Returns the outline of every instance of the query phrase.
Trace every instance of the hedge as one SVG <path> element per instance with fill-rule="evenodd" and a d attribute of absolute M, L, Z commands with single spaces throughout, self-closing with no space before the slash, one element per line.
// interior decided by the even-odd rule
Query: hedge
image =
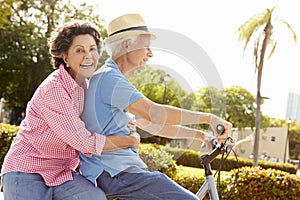
<path fill-rule="evenodd" d="M 189 149 L 182 149 L 174 148 L 168 147 L 170 148 L 166 148 L 166 149 L 169 153 L 173 155 L 173 157 L 176 161 L 177 165 L 189 166 L 191 167 L 202 168 L 201 162 L 200 159 L 200 153 Z M 229 171 L 233 169 L 242 167 L 253 166 L 253 160 L 247 158 L 243 158 L 239 157 L 237 158 L 233 156 L 228 156 L 225 162 L 222 162 L 222 170 L 227 171 Z M 291 174 L 296 174 L 298 168 L 294 165 L 289 163 L 269 162 L 271 161 L 258 160 L 258 164 L 261 168 L 266 169 L 271 168 L 276 169 L 287 172 Z M 220 168 L 221 155 L 220 155 L 211 163 L 211 167 L 216 170 Z"/>
<path fill-rule="evenodd" d="M 223 200 L 265 199 L 267 200 L 286 199 L 292 200 L 300 199 L 300 178 L 294 174 L 271 168 L 266 168 L 247 166 L 230 170 L 225 177 L 221 175 L 220 183 L 218 190 Z M 141 152 L 143 156 L 147 151 L 150 155 L 148 156 L 156 155 L 157 157 L 151 160 L 144 160 L 147 165 L 151 165 L 151 169 L 155 169 L 152 167 L 156 165 L 156 169 L 160 170 L 162 165 L 160 163 L 169 163 L 171 172 L 168 172 L 168 168 L 163 167 L 164 173 L 168 174 L 177 174 L 170 177 L 180 185 L 194 193 L 196 193 L 204 182 L 206 177 L 202 174 L 193 174 L 184 172 L 181 166 L 176 166 L 176 172 L 174 173 L 174 164 L 170 159 L 170 154 L 163 151 L 170 150 L 168 148 L 157 145 L 146 144 L 141 144 L 140 148 L 144 149 Z M 188 150 L 185 154 L 189 156 L 192 151 Z M 154 149 L 157 148 L 160 153 L 156 154 Z M 206 195 L 205 199 L 209 199 L 208 195 Z M 176 153 L 180 152 L 177 148 Z M 159 159 L 165 160 L 162 162 Z M 150 148 L 150 151 L 146 150 Z M 167 158 L 161 158 L 165 156 Z M 150 161 L 150 164 L 147 163 Z"/>
<path fill-rule="evenodd" d="M 259 161 L 259 167 L 252 167 L 252 160 L 248 159 L 238 158 L 238 162 L 235 157 L 228 157 L 222 168 L 229 171 L 229 177 L 221 176 L 220 188 L 219 189 L 223 200 L 228 199 L 238 200 L 249 199 L 273 199 L 288 199 L 292 200 L 296 199 L 300 199 L 300 177 L 296 176 L 296 167 L 290 164 L 276 163 L 263 161 Z M 176 182 L 192 192 L 196 193 L 205 180 L 205 177 L 193 174 L 182 173 L 180 165 L 202 168 L 200 161 L 200 157 L 199 153 L 194 151 L 174 148 L 169 148 L 155 144 L 141 144 L 139 148 L 141 158 L 142 158 L 149 167 L 150 170 L 156 170 L 161 171 L 166 174 Z M 0 145 L 1 149 L 0 154 L 0 167 L 2 165 L 5 154 L 6 154 L 13 139 L 19 129 L 17 126 L 6 124 L 0 124 Z M 218 169 L 220 164 L 220 156 L 213 161 L 212 166 L 213 169 Z"/>
<path fill-rule="evenodd" d="M 7 124 L 0 123 L 0 159 L 0 170 L 3 163 L 4 158 L 7 152 L 8 151 L 11 144 L 11 143 L 16 135 L 19 129 L 19 126 L 18 126 Z"/>

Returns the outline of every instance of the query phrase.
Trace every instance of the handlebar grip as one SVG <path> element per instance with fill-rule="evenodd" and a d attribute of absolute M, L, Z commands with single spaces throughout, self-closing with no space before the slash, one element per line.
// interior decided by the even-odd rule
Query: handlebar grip
<path fill-rule="evenodd" d="M 224 125 L 220 124 L 218 124 L 216 128 L 218 135 L 222 135 L 225 131 L 225 129 Z"/>

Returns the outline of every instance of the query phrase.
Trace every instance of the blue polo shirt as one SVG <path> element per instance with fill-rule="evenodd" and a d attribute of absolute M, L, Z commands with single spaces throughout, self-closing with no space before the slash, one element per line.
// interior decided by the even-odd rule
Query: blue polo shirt
<path fill-rule="evenodd" d="M 95 72 L 89 83 L 88 89 L 85 94 L 85 101 L 83 113 L 81 117 L 85 123 L 87 128 L 90 132 L 100 133 L 107 136 L 114 135 L 124 136 L 130 134 L 130 131 L 127 126 L 133 116 L 133 115 L 125 111 L 125 108 L 139 99 L 144 98 L 144 95 L 137 91 L 122 74 L 116 64 L 113 60 L 108 60 L 105 65 Z M 123 171 L 132 167 L 147 168 L 144 162 L 140 158 L 136 149 L 132 148 L 123 149 L 111 152 L 104 152 L 100 155 L 94 155 L 90 158 L 81 153 L 80 154 L 82 164 L 80 169 L 83 175 L 94 184 L 97 185 L 96 180 L 105 169 L 112 177 Z"/>

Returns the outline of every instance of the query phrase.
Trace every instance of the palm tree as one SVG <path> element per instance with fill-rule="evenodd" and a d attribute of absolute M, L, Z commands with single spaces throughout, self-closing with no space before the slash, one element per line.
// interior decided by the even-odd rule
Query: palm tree
<path fill-rule="evenodd" d="M 258 163 L 259 137 L 260 133 L 261 113 L 261 106 L 262 100 L 266 97 L 262 97 L 260 93 L 263 68 L 265 59 L 265 55 L 268 49 L 269 54 L 268 59 L 272 56 L 276 47 L 277 42 L 274 38 L 274 24 L 278 21 L 284 24 L 291 32 L 293 36 L 294 42 L 296 42 L 297 37 L 294 30 L 292 28 L 286 21 L 281 20 L 273 19 L 274 16 L 273 11 L 275 10 L 276 6 L 271 9 L 266 9 L 261 13 L 251 18 L 245 22 L 238 28 L 238 32 L 239 40 L 244 43 L 244 53 L 249 43 L 249 41 L 253 39 L 254 48 L 253 55 L 254 60 L 255 72 L 257 72 L 257 90 L 256 101 L 257 109 L 256 107 L 255 132 L 255 136 L 253 152 L 254 154 L 254 160 L 253 165 L 257 167 Z"/>

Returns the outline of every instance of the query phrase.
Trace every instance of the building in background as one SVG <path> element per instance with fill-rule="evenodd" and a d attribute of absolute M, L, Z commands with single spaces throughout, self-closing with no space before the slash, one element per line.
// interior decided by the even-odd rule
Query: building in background
<path fill-rule="evenodd" d="M 286 115 L 286 119 L 296 120 L 297 123 L 300 123 L 300 88 L 296 88 L 298 89 L 291 89 L 288 95 L 287 110 Z"/>
<path fill-rule="evenodd" d="M 258 155 L 260 160 L 266 160 L 276 162 L 288 162 L 290 158 L 289 157 L 289 152 L 288 133 L 288 127 L 270 127 L 265 130 L 261 129 L 260 131 L 259 144 L 259 155 Z M 249 142 L 245 142 L 240 145 L 236 147 L 236 152 L 238 156 L 246 158 L 253 158 L 253 141 L 249 140 Z M 254 139 L 254 131 L 249 128 L 244 129 L 246 130 L 237 131 L 235 134 L 238 141 L 240 141 L 247 137 L 251 135 Z"/>

